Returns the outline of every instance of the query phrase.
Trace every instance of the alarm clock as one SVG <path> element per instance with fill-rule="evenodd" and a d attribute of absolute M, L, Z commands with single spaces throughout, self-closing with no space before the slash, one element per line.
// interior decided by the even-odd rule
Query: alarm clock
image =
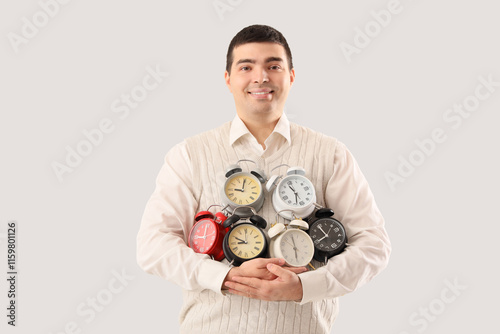
<path fill-rule="evenodd" d="M 292 167 L 288 169 L 285 177 L 275 175 L 271 176 L 266 185 L 266 189 L 270 192 L 275 187 L 272 197 L 273 206 L 276 212 L 281 212 L 280 215 L 288 220 L 294 220 L 293 215 L 300 217 L 307 217 L 312 214 L 316 206 L 316 196 L 315 189 L 311 181 L 305 177 L 305 170 L 300 167 Z M 276 168 L 282 166 L 282 165 L 275 167 Z"/>
<path fill-rule="evenodd" d="M 257 169 L 249 172 L 243 172 L 239 164 L 241 161 L 255 162 L 251 160 L 241 159 L 235 164 L 228 167 L 225 175 L 227 179 L 226 180 L 222 192 L 222 201 L 226 206 L 227 210 L 232 214 L 237 208 L 244 207 L 248 209 L 239 210 L 239 216 L 244 217 L 248 217 L 252 215 L 252 211 L 247 208 L 252 208 L 256 211 L 260 210 L 264 202 L 264 196 L 263 185 L 265 182 L 265 177 L 262 171 Z"/>
<path fill-rule="evenodd" d="M 328 259 L 342 252 L 346 246 L 347 242 L 347 234 L 341 222 L 331 217 L 335 214 L 330 208 L 321 208 L 315 212 L 313 220 L 309 222 L 310 227 L 308 232 L 314 244 L 315 250 L 314 259 L 321 262 L 327 262 Z"/>
<path fill-rule="evenodd" d="M 310 236 L 304 231 L 308 229 L 308 223 L 300 219 L 294 219 L 286 226 L 282 223 L 277 223 L 267 231 L 270 238 L 269 251 L 271 258 L 283 258 L 288 266 L 298 267 L 305 266 L 310 263 L 313 258 L 315 250 L 313 242 Z"/>
<path fill-rule="evenodd" d="M 223 259 L 224 257 L 222 246 L 223 239 L 228 229 L 221 224 L 228 218 L 221 212 L 217 212 L 215 215 L 208 211 L 201 211 L 195 215 L 195 223 L 191 229 L 188 239 L 188 244 L 194 251 L 198 253 L 210 255 L 214 260 L 219 261 Z"/>
<path fill-rule="evenodd" d="M 224 221 L 223 228 L 230 228 L 226 234 L 223 241 L 223 251 L 226 258 L 233 266 L 238 266 L 244 262 L 256 258 L 263 257 L 267 254 L 268 243 L 264 230 L 267 225 L 266 220 L 260 216 L 256 215 L 256 210 L 252 207 L 247 206 L 245 207 L 238 207 L 235 211 L 242 210 L 249 210 L 254 214 L 249 217 L 241 217 L 240 215 L 234 214 Z"/>

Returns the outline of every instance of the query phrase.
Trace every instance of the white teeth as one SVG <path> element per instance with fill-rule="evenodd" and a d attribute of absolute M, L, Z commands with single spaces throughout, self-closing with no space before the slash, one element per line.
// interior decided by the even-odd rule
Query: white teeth
<path fill-rule="evenodd" d="M 268 94 L 271 92 L 258 92 L 252 93 L 251 91 L 251 94 L 255 94 L 260 95 Z"/>

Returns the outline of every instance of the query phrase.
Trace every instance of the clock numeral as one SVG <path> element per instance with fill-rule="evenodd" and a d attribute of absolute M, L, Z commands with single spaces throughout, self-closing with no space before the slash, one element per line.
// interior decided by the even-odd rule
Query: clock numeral
<path fill-rule="evenodd" d="M 252 196 L 248 197 L 252 200 L 256 199 Z M 247 200 L 247 202 L 248 202 L 248 201 Z"/>
<path fill-rule="evenodd" d="M 254 247 L 255 250 L 259 251 L 259 248 L 258 247 Z M 253 252 L 252 253 L 253 255 Z"/>

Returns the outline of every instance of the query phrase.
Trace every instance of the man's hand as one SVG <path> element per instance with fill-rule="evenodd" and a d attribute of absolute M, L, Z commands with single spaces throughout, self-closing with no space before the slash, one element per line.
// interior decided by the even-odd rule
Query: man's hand
<path fill-rule="evenodd" d="M 280 267 L 284 265 L 284 259 L 257 259 L 243 263 L 239 268 L 232 268 L 223 284 L 227 288 L 229 293 L 252 298 L 271 301 L 286 300 L 291 300 L 298 301 L 302 299 L 302 284 L 297 274 L 308 270 L 304 267 Z"/>
<path fill-rule="evenodd" d="M 271 263 L 281 266 L 283 266 L 285 263 L 284 259 L 272 258 L 258 258 L 251 260 L 245 262 L 238 267 L 233 267 L 228 273 L 224 281 L 224 283 L 227 281 L 231 281 L 234 276 L 256 278 L 266 280 L 273 280 L 278 277 L 267 269 L 267 265 Z M 307 268 L 303 267 L 286 267 L 286 269 L 296 273 L 299 273 L 307 271 Z M 226 287 L 223 283 L 223 289 Z"/>

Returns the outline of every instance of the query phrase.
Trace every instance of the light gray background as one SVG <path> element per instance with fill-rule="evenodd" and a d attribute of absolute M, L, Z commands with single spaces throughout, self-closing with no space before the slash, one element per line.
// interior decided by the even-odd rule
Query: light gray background
<path fill-rule="evenodd" d="M 0 223 L 1 268 L 5 268 L 7 221 L 18 221 L 18 327 L 6 326 L 7 281 L 0 279 L 1 333 L 60 333 L 74 322 L 83 333 L 175 333 L 181 300 L 180 288 L 140 271 L 135 260 L 135 239 L 141 216 L 166 152 L 180 140 L 233 119 L 234 102 L 222 79 L 228 41 L 243 27 L 255 23 L 270 24 L 284 33 L 292 49 L 297 78 L 285 109 L 291 120 L 338 138 L 350 148 L 368 179 L 387 224 L 394 249 L 389 267 L 367 286 L 341 298 L 341 309 L 333 333 L 482 333 L 497 327 L 499 280 L 497 255 L 499 187 L 498 131 L 500 100 L 500 86 L 456 130 L 442 119 L 447 109 L 474 94 L 479 75 L 500 82 L 499 9 L 497 2 L 485 0 L 453 1 L 400 0 L 401 11 L 349 63 L 339 47 L 342 41 L 353 45 L 357 26 L 361 29 L 374 20 L 370 12 L 386 9 L 390 1 L 219 1 L 233 8 L 219 16 L 210 1 L 70 1 L 16 52 L 8 39 L 9 33 L 21 34 L 24 17 L 31 19 L 42 8 L 35 0 L 1 2 L 0 87 L 1 202 Z M 73 148 L 84 138 L 82 131 L 94 129 L 106 117 L 116 126 L 78 167 L 59 182 L 51 166 L 54 161 L 64 163 L 67 145 Z M 392 192 L 384 176 L 387 171 L 396 172 L 400 155 L 407 158 L 417 149 L 415 141 L 429 138 L 434 128 L 442 128 L 448 138 Z M 111 110 L 112 103 L 141 83 L 148 66 L 171 73 L 125 120 Z M 94 319 L 81 315 L 76 308 L 98 296 L 107 303 Z M 425 328 L 410 321 L 411 315 L 429 307 L 439 314 Z M 113 270 L 131 276 L 121 292 L 110 294 L 108 284 L 113 281 Z M 463 286 L 452 303 L 440 302 L 447 280 Z"/>

